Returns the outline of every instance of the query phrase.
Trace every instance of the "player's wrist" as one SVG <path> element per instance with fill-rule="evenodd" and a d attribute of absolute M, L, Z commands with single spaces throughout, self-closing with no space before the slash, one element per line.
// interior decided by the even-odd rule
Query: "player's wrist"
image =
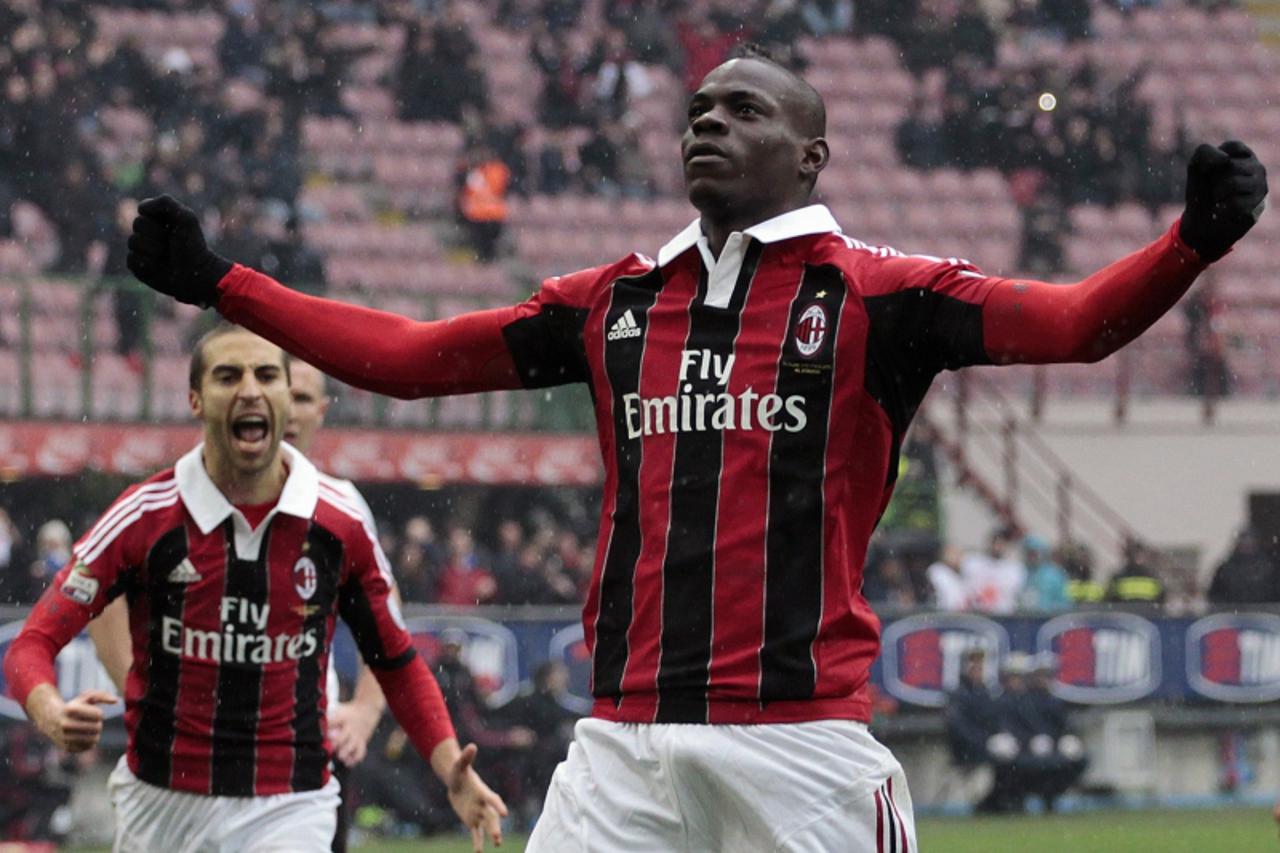
<path fill-rule="evenodd" d="M 28 694 L 24 707 L 28 717 L 40 732 L 52 740 L 56 740 L 60 729 L 59 721 L 66 704 L 53 685 L 49 683 L 43 683 L 34 687 Z"/>

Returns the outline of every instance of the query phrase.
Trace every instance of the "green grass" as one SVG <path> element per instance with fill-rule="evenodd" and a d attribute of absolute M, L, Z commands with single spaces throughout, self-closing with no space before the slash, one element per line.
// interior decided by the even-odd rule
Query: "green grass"
<path fill-rule="evenodd" d="M 1233 853 L 1275 853 L 1280 850 L 1276 826 L 1266 809 L 1234 809 L 1165 811 L 1109 811 L 1067 815 L 965 818 L 932 818 L 919 820 L 918 831 L 922 853 L 1213 853 L 1218 850 Z M 369 853 L 470 853 L 470 839 L 460 836 L 427 840 L 374 840 L 353 849 Z M 525 836 L 508 836 L 500 850 L 504 853 L 519 853 L 525 849 Z M 832 853 L 855 853 L 859 851 L 832 851 Z"/>
<path fill-rule="evenodd" d="M 1280 850 L 1276 826 L 1268 811 L 1256 809 L 1222 809 L 1216 810 L 1100 812 L 1067 815 L 931 819 L 921 820 L 917 826 L 922 853 L 1118 853 L 1208 853 L 1212 851 L 1248 853 Z"/>

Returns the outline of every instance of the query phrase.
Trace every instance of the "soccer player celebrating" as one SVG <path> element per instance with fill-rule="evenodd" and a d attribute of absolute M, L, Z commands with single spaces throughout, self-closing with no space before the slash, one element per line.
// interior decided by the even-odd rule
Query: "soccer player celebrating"
<path fill-rule="evenodd" d="M 436 682 L 415 650 L 390 597 L 389 572 L 371 529 L 347 496 L 326 484 L 302 454 L 281 442 L 289 407 L 288 364 L 280 348 L 243 329 L 224 324 L 201 339 L 191 360 L 191 410 L 202 421 L 204 441 L 167 470 L 126 491 L 74 547 L 72 559 L 37 603 L 3 662 L 10 689 L 37 727 L 60 748 L 79 752 L 95 745 L 103 728 L 99 705 L 116 697 L 94 689 L 65 702 L 55 689 L 55 654 L 113 599 L 125 595 L 133 649 L 125 689 L 128 750 L 109 783 L 117 813 L 116 850 L 329 850 L 334 835 L 338 784 L 329 774 L 324 711 L 325 672 L 336 615 L 341 613 L 406 732 L 448 789 L 450 802 L 472 833 L 473 847 L 481 851 L 485 834 L 500 842 L 499 818 L 507 808 L 473 770 L 475 746 L 460 749 Z"/>
<path fill-rule="evenodd" d="M 649 258 L 636 254 L 605 266 L 548 280 L 527 303 L 424 323 L 297 293 L 208 249 L 194 214 L 167 195 L 141 203 L 129 245 L 129 269 L 150 286 L 188 302 L 214 307 L 346 382 L 404 398 L 584 382 L 591 388 L 606 474 L 597 559 L 584 613 L 585 638 L 592 655 L 594 707 L 553 779 L 530 850 L 916 850 L 911 803 L 899 763 L 870 734 L 869 671 L 878 649 L 879 623 L 860 592 L 866 544 L 893 487 L 902 436 L 935 374 L 967 365 L 1099 360 L 1137 336 L 1173 305 L 1207 263 L 1219 258 L 1254 225 L 1266 191 L 1264 168 L 1241 142 L 1198 148 L 1189 165 L 1186 212 L 1159 240 L 1070 286 L 985 276 L 966 261 L 903 254 L 845 237 L 826 208 L 809 200 L 829 155 L 822 98 L 806 82 L 766 57 L 749 54 L 712 69 L 690 100 L 682 150 L 688 196 L 701 217 Z"/>
<path fill-rule="evenodd" d="M 347 781 L 349 769 L 364 760 L 368 744 L 385 710 L 386 702 L 376 678 L 367 666 L 361 665 L 352 698 L 347 701 L 340 701 L 338 678 L 331 655 L 327 669 L 326 687 L 328 736 L 334 760 L 333 771 L 339 782 L 341 802 L 337 812 L 337 824 L 332 849 L 336 853 L 346 851 L 351 803 Z M 289 388 L 291 401 L 283 438 L 303 454 L 307 453 L 328 409 L 329 401 L 324 374 L 306 362 L 292 360 L 289 364 Z M 132 644 L 125 596 L 113 600 L 87 627 L 98 655 L 116 688 L 122 693 L 126 692 L 127 675 L 132 663 Z M 352 508 L 358 509 L 369 530 L 376 529 L 373 514 L 364 498 L 351 481 L 334 477 L 318 470 L 317 475 L 325 486 L 343 495 Z M 396 604 L 400 604 L 394 584 L 391 593 Z"/>

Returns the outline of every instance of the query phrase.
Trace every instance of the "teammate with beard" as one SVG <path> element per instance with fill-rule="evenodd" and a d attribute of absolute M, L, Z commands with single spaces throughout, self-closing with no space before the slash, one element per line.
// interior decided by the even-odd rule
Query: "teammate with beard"
<path fill-rule="evenodd" d="M 326 666 L 336 616 L 341 614 L 385 692 L 396 717 L 449 791 L 450 802 L 472 832 L 473 847 L 481 851 L 485 833 L 498 843 L 505 806 L 472 769 L 476 747 L 460 748 L 437 684 L 414 648 L 391 598 L 389 569 L 369 525 L 344 494 L 323 482 L 314 466 L 282 440 L 290 404 L 287 360 L 280 348 L 241 328 L 224 324 L 206 335 L 195 348 L 190 375 L 191 412 L 202 422 L 204 441 L 170 468 L 127 490 L 75 546 L 71 560 L 43 594 L 4 659 L 11 692 L 38 728 L 60 748 L 77 753 L 95 746 L 103 728 L 100 704 L 118 701 L 106 691 L 90 690 L 66 702 L 57 692 L 54 661 L 58 651 L 115 597 L 126 596 L 133 649 L 125 686 L 128 749 L 109 782 L 117 814 L 116 851 L 253 850 L 328 851 L 334 837 L 338 785 L 329 772 L 324 722 Z"/>
<path fill-rule="evenodd" d="M 341 701 L 338 677 L 330 655 L 326 685 L 328 736 L 334 760 L 333 771 L 339 782 L 341 798 L 332 850 L 341 853 L 347 849 L 352 803 L 348 782 L 349 769 L 364 760 L 368 745 L 386 707 L 386 701 L 375 677 L 367 666 L 361 665 L 352 696 L 348 701 Z M 308 453 L 318 430 L 323 424 L 329 403 L 324 374 L 306 362 L 292 360 L 289 365 L 289 386 L 291 402 L 283 439 L 304 454 Z M 110 603 L 87 627 L 99 658 L 118 691 L 125 693 L 127 676 L 132 663 L 132 648 L 126 599 L 122 596 Z M 327 486 L 345 497 L 352 508 L 357 509 L 370 529 L 375 531 L 375 520 L 367 502 L 351 481 L 334 477 L 318 470 L 317 475 Z M 393 584 L 392 595 L 397 606 L 401 603 Z"/>

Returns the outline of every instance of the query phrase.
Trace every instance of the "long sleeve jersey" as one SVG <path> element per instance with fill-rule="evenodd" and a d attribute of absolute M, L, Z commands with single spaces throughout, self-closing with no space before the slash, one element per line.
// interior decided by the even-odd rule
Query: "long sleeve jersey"
<path fill-rule="evenodd" d="M 986 276 L 964 259 L 908 255 L 843 236 L 826 208 L 815 204 L 730 235 L 717 258 L 695 221 L 651 259 L 636 253 L 613 264 L 549 279 L 525 303 L 427 323 L 295 293 L 239 265 L 220 282 L 219 311 L 348 383 L 396 396 L 417 397 L 586 382 L 592 394 L 605 479 L 596 561 L 582 620 L 593 664 L 594 715 L 633 722 L 751 723 L 870 717 L 866 686 L 879 643 L 879 623 L 860 592 L 867 542 L 891 494 L 902 436 L 937 373 L 974 364 L 1097 361 L 1137 336 L 1172 306 L 1205 266 L 1172 229 L 1156 242 L 1071 285 Z"/>

